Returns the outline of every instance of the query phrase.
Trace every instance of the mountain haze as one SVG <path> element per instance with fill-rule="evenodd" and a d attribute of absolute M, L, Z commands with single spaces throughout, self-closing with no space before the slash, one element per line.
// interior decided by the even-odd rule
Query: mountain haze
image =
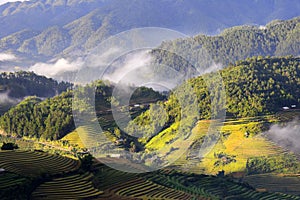
<path fill-rule="evenodd" d="M 256 24 L 260 25 L 265 24 L 274 19 L 288 19 L 299 15 L 300 6 L 300 2 L 296 0 L 285 1 L 281 0 L 247 1 L 214 1 L 196 0 L 186 1 L 178 0 L 174 1 L 168 0 L 157 1 L 151 0 L 140 1 L 134 0 L 104 0 L 100 1 L 96 0 L 33 0 L 29 1 L 8 3 L 0 6 L 0 52 L 10 52 L 24 59 L 17 64 L 27 66 L 37 61 L 44 61 L 49 60 L 55 57 L 67 56 L 71 54 L 80 55 L 96 46 L 106 38 L 117 33 L 134 28 L 141 27 L 160 27 L 173 29 L 191 35 L 202 33 L 215 34 L 228 27 L 244 24 Z"/>
<path fill-rule="evenodd" d="M 203 34 L 192 37 L 185 38 L 172 41 L 163 42 L 159 48 L 171 52 L 175 52 L 180 55 L 193 61 L 192 64 L 196 64 L 203 68 L 208 67 L 203 64 L 203 50 L 209 55 L 214 62 L 219 64 L 223 67 L 231 63 L 254 56 L 281 56 L 292 55 L 296 56 L 300 55 L 300 40 L 299 36 L 300 30 L 300 16 L 293 19 L 284 21 L 282 20 L 275 20 L 269 23 L 265 26 L 252 26 L 248 25 L 229 28 L 224 30 L 221 34 L 213 36 L 203 35 Z M 152 51 L 158 61 L 176 68 L 179 64 L 174 57 L 158 50 Z"/>

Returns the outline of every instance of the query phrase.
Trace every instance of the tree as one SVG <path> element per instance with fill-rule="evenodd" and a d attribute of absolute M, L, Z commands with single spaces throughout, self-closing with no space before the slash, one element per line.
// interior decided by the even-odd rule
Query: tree
<path fill-rule="evenodd" d="M 11 143 L 7 143 L 3 142 L 3 144 L 1 148 L 1 150 L 11 150 L 18 149 L 19 148 L 17 144 Z"/>
<path fill-rule="evenodd" d="M 87 154 L 85 155 L 81 158 L 80 156 L 79 158 L 81 162 L 81 169 L 85 170 L 83 171 L 87 171 L 91 170 L 92 165 L 93 163 L 93 159 L 94 159 L 92 155 L 91 154 Z"/>

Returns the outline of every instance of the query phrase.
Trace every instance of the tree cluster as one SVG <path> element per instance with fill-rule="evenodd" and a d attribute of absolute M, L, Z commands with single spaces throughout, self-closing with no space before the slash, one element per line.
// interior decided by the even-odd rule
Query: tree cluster
<path fill-rule="evenodd" d="M 19 71 L 17 72 L 4 72 L 0 74 L 0 87 L 2 91 L 8 91 L 10 97 L 18 98 L 22 98 L 28 96 L 51 97 L 57 94 L 59 94 L 66 90 L 71 88 L 72 84 L 65 82 L 58 82 L 51 78 L 47 78 L 43 76 L 39 76 L 32 72 Z"/>

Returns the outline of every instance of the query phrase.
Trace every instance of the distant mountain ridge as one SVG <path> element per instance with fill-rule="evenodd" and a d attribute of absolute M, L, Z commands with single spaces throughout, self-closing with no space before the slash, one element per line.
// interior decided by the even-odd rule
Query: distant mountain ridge
<path fill-rule="evenodd" d="M 170 52 L 175 52 L 180 55 L 184 55 L 184 57 L 193 59 L 193 64 L 199 65 L 202 69 L 211 66 L 205 66 L 203 59 L 203 49 L 208 54 L 215 63 L 220 64 L 222 68 L 231 63 L 254 56 L 285 56 L 289 55 L 298 56 L 300 55 L 300 17 L 289 20 L 275 20 L 269 23 L 265 26 L 239 26 L 226 29 L 220 34 L 215 36 L 199 35 L 192 37 L 185 38 L 172 41 L 163 42 L 159 48 L 167 50 Z M 178 63 L 172 54 L 168 55 L 164 52 L 156 50 L 153 53 L 156 59 L 161 63 L 167 64 L 176 68 L 185 65 Z"/>
<path fill-rule="evenodd" d="M 33 0 L 29 1 L 9 3 L 0 6 L 0 52 L 9 52 L 34 60 L 47 60 L 57 56 L 65 55 L 75 52 L 82 53 L 96 46 L 106 38 L 117 33 L 133 28 L 154 26 L 174 29 L 189 34 L 207 33 L 212 34 L 217 33 L 228 27 L 244 24 L 265 24 L 274 19 L 288 19 L 300 15 L 300 2 L 296 0 L 285 1 L 281 0 L 249 1 L 217 1 L 193 0 L 189 1 L 175 0 L 164 0 L 160 1 L 150 0 L 141 1 L 135 0 L 90 0 L 86 1 L 80 0 Z"/>

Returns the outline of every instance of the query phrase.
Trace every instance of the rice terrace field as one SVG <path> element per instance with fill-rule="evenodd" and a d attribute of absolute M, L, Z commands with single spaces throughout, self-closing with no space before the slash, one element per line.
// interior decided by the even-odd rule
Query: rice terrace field
<path fill-rule="evenodd" d="M 60 174 L 71 172 L 76 170 L 81 166 L 79 161 L 57 155 L 52 155 L 47 153 L 36 151 L 30 152 L 32 151 L 1 151 L 0 154 L 1 161 L 0 162 L 0 167 L 11 172 L 17 173 L 27 177 L 36 176 L 43 174 L 55 175 Z"/>
<path fill-rule="evenodd" d="M 37 187 L 32 194 L 32 199 L 84 199 L 96 197 L 103 193 L 94 187 L 92 182 L 91 181 L 93 178 L 93 174 L 89 173 L 85 173 L 83 174 L 79 174 L 67 176 L 60 178 L 56 178 L 42 184 Z"/>

